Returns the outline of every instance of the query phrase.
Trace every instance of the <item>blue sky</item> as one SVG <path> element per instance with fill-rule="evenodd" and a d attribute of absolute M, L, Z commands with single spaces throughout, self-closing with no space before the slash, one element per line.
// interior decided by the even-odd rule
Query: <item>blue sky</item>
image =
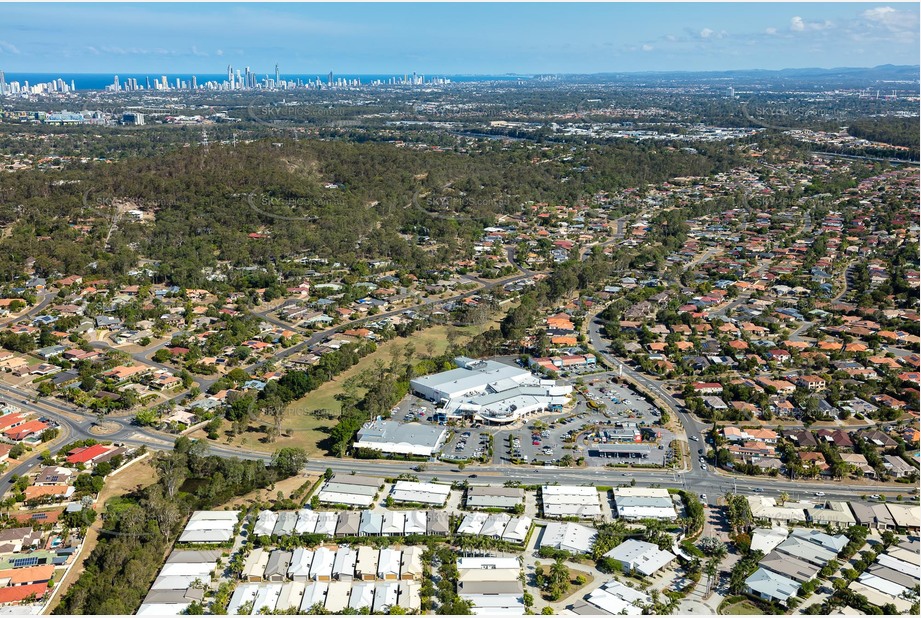
<path fill-rule="evenodd" d="M 714 70 L 760 68 L 862 66 L 919 63 L 919 3 L 887 3 L 463 4 L 3 4 L 0 10 L 0 68 L 9 72 L 114 72 L 223 73 L 228 63 L 266 73 L 278 62 L 282 73 L 401 73 L 415 71 L 426 74 L 479 73 L 577 73 L 660 70 Z"/>

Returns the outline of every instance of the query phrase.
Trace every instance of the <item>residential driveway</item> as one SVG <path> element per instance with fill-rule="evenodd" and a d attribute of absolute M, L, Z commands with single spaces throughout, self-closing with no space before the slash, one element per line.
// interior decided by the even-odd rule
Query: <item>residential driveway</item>
<path fill-rule="evenodd" d="M 711 507 L 705 507 L 705 523 L 701 538 L 706 537 L 715 537 L 728 544 L 730 540 L 730 534 L 731 530 L 722 507 Z"/>

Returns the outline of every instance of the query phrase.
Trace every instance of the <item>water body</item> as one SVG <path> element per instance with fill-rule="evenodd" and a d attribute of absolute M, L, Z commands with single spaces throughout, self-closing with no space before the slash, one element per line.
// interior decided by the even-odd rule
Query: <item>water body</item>
<path fill-rule="evenodd" d="M 193 75 L 200 86 L 210 81 L 220 83 L 227 80 L 227 74 L 198 74 L 184 73 L 178 74 L 168 73 L 164 74 L 131 72 L 123 73 L 89 74 L 85 73 L 5 73 L 6 83 L 17 81 L 21 84 L 27 82 L 31 85 L 50 82 L 61 78 L 68 85 L 73 81 L 77 91 L 94 90 L 102 90 L 113 83 L 116 74 L 122 86 L 128 78 L 136 79 L 139 85 L 146 87 L 147 79 L 153 84 L 154 79 L 160 80 L 165 75 L 170 86 L 175 84 L 177 79 L 191 83 Z M 449 79 L 453 82 L 478 82 L 532 80 L 534 76 L 526 75 L 426 75 L 424 79 L 441 78 Z M 396 74 L 334 74 L 334 79 L 360 80 L 362 84 L 368 84 L 374 81 L 386 82 L 393 78 L 402 79 L 412 75 Z M 326 84 L 328 73 L 306 74 L 289 74 L 281 73 L 281 79 L 287 81 L 320 81 Z M 273 73 L 254 73 L 260 82 L 266 78 L 275 79 Z"/>

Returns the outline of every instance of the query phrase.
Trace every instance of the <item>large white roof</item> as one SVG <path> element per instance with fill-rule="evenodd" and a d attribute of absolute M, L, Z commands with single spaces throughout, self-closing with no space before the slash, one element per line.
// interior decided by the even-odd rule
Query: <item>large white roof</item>
<path fill-rule="evenodd" d="M 430 483 L 424 483 L 409 481 L 396 481 L 390 495 L 395 501 L 431 504 L 444 504 L 447 500 L 450 493 L 450 486 Z"/>
<path fill-rule="evenodd" d="M 638 606 L 651 603 L 651 598 L 646 594 L 626 586 L 617 581 L 613 580 L 592 592 L 586 599 L 591 604 L 611 614 L 641 615 L 643 610 Z"/>
<path fill-rule="evenodd" d="M 540 547 L 546 546 L 566 551 L 586 553 L 590 551 L 598 532 L 593 528 L 570 522 L 562 523 L 553 522 L 547 525 L 540 540 Z"/>
<path fill-rule="evenodd" d="M 628 539 L 605 554 L 606 557 L 615 559 L 648 576 L 653 574 L 674 560 L 676 556 L 670 552 L 661 550 L 654 544 L 634 539 Z"/>
<path fill-rule="evenodd" d="M 746 581 L 745 584 L 754 591 L 760 594 L 769 596 L 774 599 L 785 601 L 798 592 L 800 585 L 795 581 L 762 568 L 758 568 Z"/>
<path fill-rule="evenodd" d="M 362 506 L 366 507 L 371 505 L 374 500 L 374 495 L 366 496 L 349 493 L 340 493 L 323 490 L 317 494 L 318 500 L 323 503 L 332 504 L 342 504 L 350 506 Z"/>
<path fill-rule="evenodd" d="M 525 369 L 489 360 L 472 362 L 465 368 L 460 368 L 418 378 L 412 380 L 413 387 L 419 389 L 419 387 L 437 390 L 451 395 L 485 390 L 490 383 L 501 383 L 506 380 L 511 380 L 518 383 L 531 377 L 531 372 Z"/>
<path fill-rule="evenodd" d="M 151 616 L 182 615 L 191 603 L 170 604 L 160 603 L 142 604 L 135 615 L 140 616 Z"/>
<path fill-rule="evenodd" d="M 518 558 L 506 557 L 460 557 L 457 561 L 457 566 L 459 570 L 470 569 L 520 569 L 521 565 Z"/>
<path fill-rule="evenodd" d="M 542 496 L 569 496 L 592 497 L 597 501 L 598 495 L 598 491 L 595 487 L 589 486 L 559 485 L 544 485 L 542 488 Z"/>
<path fill-rule="evenodd" d="M 786 539 L 789 533 L 787 529 L 782 527 L 776 527 L 772 528 L 757 528 L 752 531 L 751 551 L 761 550 L 766 556 L 775 548 Z"/>

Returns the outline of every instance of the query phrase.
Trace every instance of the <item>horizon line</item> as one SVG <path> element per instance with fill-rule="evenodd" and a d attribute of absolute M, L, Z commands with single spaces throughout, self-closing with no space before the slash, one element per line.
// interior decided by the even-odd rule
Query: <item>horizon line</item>
<path fill-rule="evenodd" d="M 901 68 L 921 68 L 921 64 L 902 64 L 886 63 L 869 66 L 793 66 L 776 69 L 754 67 L 729 69 L 653 69 L 637 71 L 617 70 L 586 72 L 538 71 L 473 72 L 413 71 L 417 74 L 478 77 L 550 75 L 567 76 L 594 76 L 624 74 L 689 73 L 719 73 L 761 71 L 770 72 L 778 72 L 794 70 L 823 70 L 827 71 L 851 69 L 874 69 L 886 67 Z M 148 70 L 132 69 L 89 72 L 69 70 L 55 72 L 31 70 L 9 70 L 0 68 L 5 74 L 30 73 L 37 75 L 69 74 L 76 75 L 99 75 L 125 73 L 147 73 L 160 75 L 164 74 L 161 70 Z M 338 75 L 408 75 L 414 72 L 402 71 L 365 71 L 342 71 Z M 336 70 L 326 71 L 297 71 L 279 72 L 280 75 L 311 75 L 315 73 L 323 77 L 331 71 L 335 76 Z M 165 74 L 170 75 L 188 74 L 225 75 L 225 71 L 202 71 L 187 70 Z M 255 74 L 261 73 L 274 74 L 274 69 L 267 71 L 250 71 Z"/>

